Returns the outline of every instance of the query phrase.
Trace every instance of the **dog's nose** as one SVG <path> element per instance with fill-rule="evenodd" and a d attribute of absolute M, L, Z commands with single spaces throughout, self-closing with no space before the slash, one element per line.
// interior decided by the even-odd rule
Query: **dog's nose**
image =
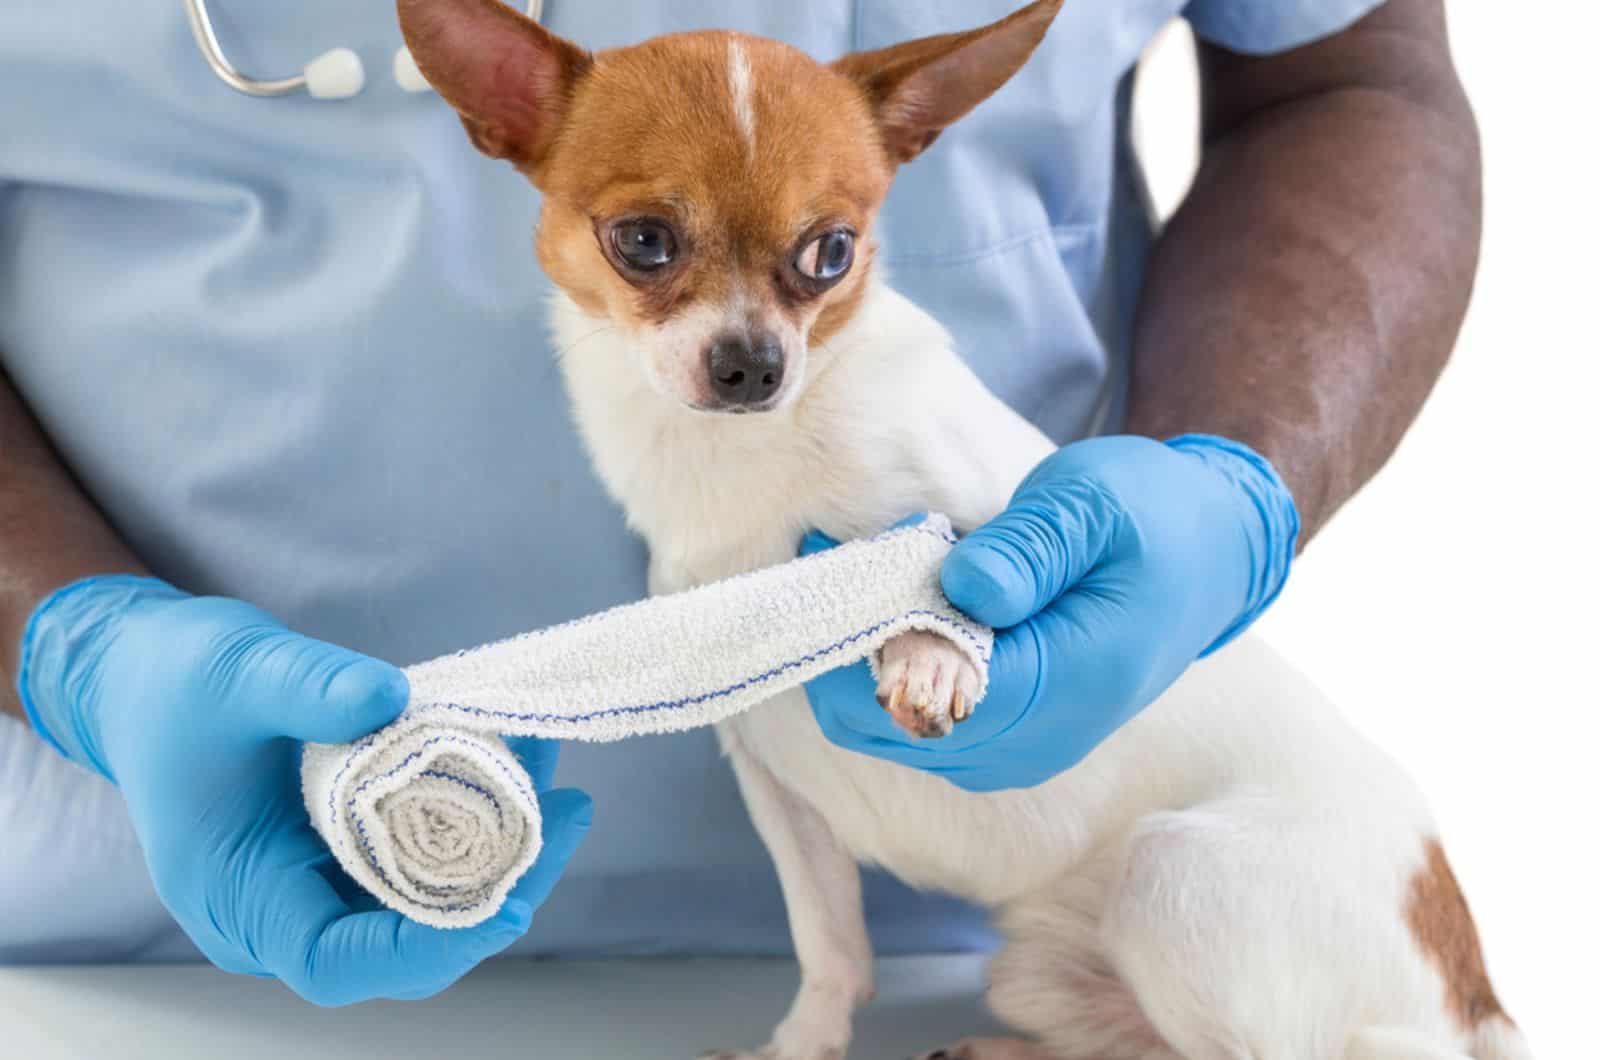
<path fill-rule="evenodd" d="M 771 338 L 763 336 L 727 336 L 715 342 L 708 353 L 708 368 L 712 389 L 720 400 L 728 405 L 757 406 L 770 399 L 783 383 L 784 357 L 781 346 Z"/>

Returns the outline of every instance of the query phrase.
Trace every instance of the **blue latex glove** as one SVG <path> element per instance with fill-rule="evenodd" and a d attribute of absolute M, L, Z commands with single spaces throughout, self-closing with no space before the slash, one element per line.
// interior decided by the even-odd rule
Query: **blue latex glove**
<path fill-rule="evenodd" d="M 1005 512 L 958 543 L 944 563 L 941 583 L 952 604 L 998 631 L 987 693 L 971 717 L 943 739 L 920 741 L 895 725 L 875 701 L 873 680 L 864 663 L 821 676 L 807 685 L 815 717 L 830 740 L 846 748 L 934 772 L 971 791 L 1034 787 L 1072 766 L 1169 687 L 1194 660 L 1235 638 L 1275 599 L 1287 576 L 1300 529 L 1290 492 L 1267 462 L 1243 445 L 1212 436 L 1186 435 L 1164 443 L 1140 437 L 1104 437 L 1068 445 L 1042 462 L 1020 486 Z M 814 533 L 802 551 L 831 547 L 834 542 Z"/>
<path fill-rule="evenodd" d="M 324 1006 L 381 997 L 413 1000 L 435 994 L 522 935 L 590 824 L 591 803 L 580 791 L 541 793 L 545 848 L 496 917 L 471 929 L 447 931 L 426 927 L 380 907 L 337 867 L 304 810 L 300 784 L 300 741 L 350 742 L 393 721 L 408 700 L 404 673 L 386 663 L 292 633 L 260 610 L 237 600 L 191 597 L 156 579 L 115 576 L 82 580 L 53 595 L 34 612 L 24 639 L 19 691 L 34 728 L 68 757 L 110 778 L 123 792 L 159 897 L 209 960 L 227 971 L 278 978 L 305 999 Z M 529 740 L 517 749 L 539 789 L 549 785 L 558 745 Z"/>

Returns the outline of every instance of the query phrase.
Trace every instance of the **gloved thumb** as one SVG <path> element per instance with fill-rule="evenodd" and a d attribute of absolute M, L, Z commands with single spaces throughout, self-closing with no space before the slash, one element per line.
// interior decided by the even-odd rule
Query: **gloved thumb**
<path fill-rule="evenodd" d="M 290 712 L 295 731 L 284 734 L 307 742 L 332 743 L 351 742 L 386 726 L 402 713 L 409 700 L 409 683 L 403 672 L 389 663 L 341 649 L 331 649 L 340 656 L 325 664 L 332 675 L 318 690 L 318 694 L 300 699 L 299 708 Z"/>
<path fill-rule="evenodd" d="M 1019 624 L 1039 613 L 1085 577 L 1109 550 L 1115 518 L 1103 493 L 1086 482 L 1071 480 L 1025 487 L 1004 512 L 957 543 L 942 566 L 941 585 L 951 603 L 977 621 L 1002 630 Z"/>
<path fill-rule="evenodd" d="M 218 655 L 211 678 L 229 692 L 236 708 L 255 721 L 258 731 L 308 742 L 341 743 L 354 741 L 392 722 L 403 710 L 409 698 L 409 684 L 403 672 L 389 664 L 335 645 L 308 638 L 273 624 L 241 628 Z"/>

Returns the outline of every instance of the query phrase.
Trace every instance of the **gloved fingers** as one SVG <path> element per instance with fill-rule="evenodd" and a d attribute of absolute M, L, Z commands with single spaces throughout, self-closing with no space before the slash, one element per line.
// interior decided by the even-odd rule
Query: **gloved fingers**
<path fill-rule="evenodd" d="M 1087 750 L 1098 744 L 1166 689 L 1198 651 L 1198 645 L 1185 652 L 1156 656 L 1137 648 L 1149 634 L 1141 625 L 1139 613 L 1128 609 L 1121 597 L 1088 584 L 1063 596 L 1028 624 L 1048 648 L 1039 653 L 1041 666 L 1059 665 L 1070 671 L 1052 682 L 1063 690 L 1070 714 L 1053 712 Z M 1041 687 L 1047 687 L 1051 680 L 1047 673 Z"/>
<path fill-rule="evenodd" d="M 1006 649 L 1006 636 L 997 639 L 996 654 L 991 663 L 989 687 L 970 717 L 942 738 L 917 737 L 900 727 L 876 699 L 877 683 L 865 661 L 820 675 L 806 685 L 814 715 L 825 736 L 837 746 L 926 770 L 941 771 L 942 765 L 991 740 L 1012 726 L 1030 709 L 1038 679 L 1037 640 L 1024 626 L 1008 638 L 1016 644 Z"/>
<path fill-rule="evenodd" d="M 429 997 L 449 987 L 490 957 L 504 951 L 527 932 L 534 911 L 525 903 L 511 898 L 491 920 L 471 928 L 447 930 L 424 926 L 390 910 L 353 914 L 329 926 L 318 942 L 313 954 L 315 977 L 309 980 L 306 989 L 297 991 L 318 1006 L 333 1007 L 381 997 Z"/>
<path fill-rule="evenodd" d="M 1076 761 L 1072 725 L 1059 722 L 1075 709 L 1070 695 L 1052 687 L 1051 658 L 1047 637 L 1037 618 L 996 634 L 989 672 L 989 686 L 984 698 L 976 704 L 972 717 L 939 742 L 943 753 L 922 767 L 968 791 L 985 792 L 1030 788 L 1049 779 L 1062 769 L 1064 761 Z"/>
<path fill-rule="evenodd" d="M 350 743 L 388 724 L 402 712 L 409 698 L 409 684 L 403 672 L 388 663 L 299 635 L 273 624 L 238 628 L 220 643 L 210 680 L 222 699 L 260 733 L 316 743 Z"/>
<path fill-rule="evenodd" d="M 979 793 L 1033 787 L 1076 765 L 1153 699 L 1177 676 L 1153 672 L 1143 655 L 1123 650 L 1137 633 L 1119 602 L 1089 587 L 1071 591 L 1030 621 L 997 635 L 990 673 L 990 694 L 979 704 L 970 725 L 985 717 L 985 704 L 992 705 L 985 720 L 1003 722 L 992 734 L 940 759 L 933 770 L 957 786 Z M 1066 668 L 1066 673 L 1054 673 L 1052 667 Z"/>
<path fill-rule="evenodd" d="M 1059 771 L 1028 767 L 1025 763 L 1020 767 L 999 757 L 990 749 L 941 762 L 933 771 L 943 779 L 964 790 L 975 793 L 991 793 L 1032 788 L 1053 778 Z"/>
<path fill-rule="evenodd" d="M 807 556 L 832 549 L 838 546 L 840 542 L 828 535 L 816 530 L 811 530 L 802 540 L 799 552 L 799 556 Z"/>
<path fill-rule="evenodd" d="M 520 909 L 537 910 L 545 902 L 592 823 L 592 801 L 587 794 L 575 789 L 556 789 L 541 793 L 542 847 L 538 861 L 511 890 L 502 914 L 510 909 L 520 920 Z M 420 1000 L 435 995 L 453 984 L 465 972 L 460 961 L 446 962 L 445 974 L 401 982 L 400 978 L 392 974 L 381 982 L 370 977 L 364 989 L 353 994 L 323 993 L 318 985 L 304 986 L 293 984 L 295 989 L 319 1004 L 336 1005 L 378 996 L 399 1000 Z M 362 915 L 387 913 L 383 906 L 343 871 L 329 854 L 312 864 L 346 908 L 343 918 L 367 931 L 377 930 L 380 925 L 399 923 L 393 920 L 376 919 L 358 920 Z M 499 951 L 490 946 L 484 956 L 490 956 Z M 510 945 L 522 932 L 516 932 L 505 944 Z M 207 957 L 220 964 L 209 952 Z"/>
<path fill-rule="evenodd" d="M 846 749 L 909 765 L 927 762 L 938 755 L 944 740 L 923 740 L 901 729 L 876 699 L 877 683 L 865 660 L 849 666 L 830 671 L 809 682 L 806 687 L 815 717 L 825 736 L 833 743 Z"/>
<path fill-rule="evenodd" d="M 332 854 L 324 849 L 322 855 L 310 863 L 310 867 L 325 879 L 338 897 L 352 912 L 369 912 L 384 908 L 381 902 L 345 871 Z"/>
<path fill-rule="evenodd" d="M 492 919 L 469 929 L 445 930 L 424 926 L 391 910 L 352 913 L 319 874 L 299 869 L 262 882 L 272 895 L 263 899 L 273 907 L 261 920 L 262 930 L 252 944 L 261 953 L 264 966 L 299 995 L 318 1006 L 334 1007 L 380 997 L 425 996 L 454 982 L 482 961 L 507 947 L 528 930 L 533 910 L 527 902 L 511 898 Z"/>
<path fill-rule="evenodd" d="M 188 930 L 189 935 L 207 962 L 225 973 L 258 978 L 274 978 L 249 952 L 236 944 L 211 933 L 204 936 Z"/>
<path fill-rule="evenodd" d="M 540 793 L 542 845 L 537 861 L 513 888 L 508 896 L 536 909 L 544 904 L 594 821 L 592 798 L 578 789 L 554 789 Z"/>
<path fill-rule="evenodd" d="M 893 725 L 875 699 L 876 684 L 866 660 L 828 671 L 806 683 L 805 688 L 814 717 L 826 737 L 833 743 L 846 749 L 869 753 L 875 742 L 893 738 Z"/>
<path fill-rule="evenodd" d="M 533 782 L 535 791 L 543 791 L 553 783 L 561 748 L 560 741 L 533 737 L 507 736 L 503 741 L 524 766 Z"/>
<path fill-rule="evenodd" d="M 975 620 L 999 629 L 1011 628 L 1038 613 L 1079 582 L 1111 551 L 1120 506 L 1104 489 L 1085 477 L 1056 480 L 1046 476 L 1034 485 L 1024 487 L 1004 512 L 957 543 L 942 565 L 941 586 L 952 603 Z"/>
<path fill-rule="evenodd" d="M 1071 593 L 1032 620 L 997 634 L 989 671 L 989 687 L 970 718 L 941 739 L 920 739 L 901 730 L 875 701 L 875 683 L 865 663 L 830 672 L 808 683 L 807 691 L 820 727 L 831 742 L 847 749 L 935 774 L 966 790 L 988 792 L 1037 786 L 1079 761 L 1131 716 L 1129 691 L 1153 687 L 1140 661 L 1107 648 L 1120 642 L 1094 639 L 1091 631 L 1102 628 L 1121 629 L 1128 622 L 1114 602 L 1089 591 Z M 1070 667 L 1070 674 L 1056 674 L 1051 667 Z"/>

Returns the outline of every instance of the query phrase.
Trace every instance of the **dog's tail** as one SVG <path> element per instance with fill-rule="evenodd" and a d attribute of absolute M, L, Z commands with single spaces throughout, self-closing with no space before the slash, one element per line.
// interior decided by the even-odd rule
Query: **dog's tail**
<path fill-rule="evenodd" d="M 1457 1046 L 1443 1044 L 1431 1035 L 1407 1029 L 1388 1027 L 1370 1027 L 1356 1033 L 1350 1041 L 1342 1060 L 1532 1060 L 1532 1054 L 1520 1030 L 1508 1020 L 1497 1016 L 1480 1023 L 1473 1033 L 1468 1055 L 1459 1052 Z"/>

